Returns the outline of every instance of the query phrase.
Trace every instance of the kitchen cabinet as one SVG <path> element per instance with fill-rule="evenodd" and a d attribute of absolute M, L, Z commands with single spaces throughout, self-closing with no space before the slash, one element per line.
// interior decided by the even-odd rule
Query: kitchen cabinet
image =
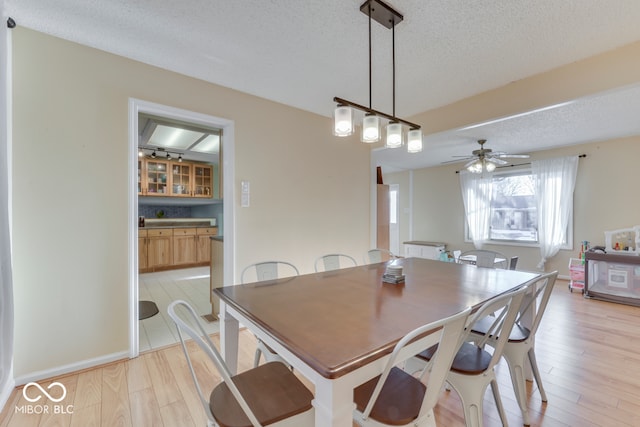
<path fill-rule="evenodd" d="M 591 252 L 585 252 L 585 279 L 584 296 L 587 297 L 626 304 L 640 306 L 640 257 L 632 252 L 628 255 Z"/>
<path fill-rule="evenodd" d="M 213 187 L 214 183 L 213 174 L 213 167 L 209 165 L 202 165 L 194 164 L 193 171 L 194 171 L 193 176 L 194 183 L 193 184 L 193 197 L 213 197 Z"/>
<path fill-rule="evenodd" d="M 212 307 L 212 315 L 215 320 L 219 313 L 220 302 L 218 297 L 213 294 L 213 289 L 224 286 L 223 279 L 223 239 L 219 236 L 214 238 L 210 238 L 210 251 L 211 255 L 210 262 L 210 300 Z"/>
<path fill-rule="evenodd" d="M 147 239 L 148 235 L 147 230 L 139 230 L 138 237 L 138 252 L 139 266 L 139 270 L 144 270 L 148 268 L 148 254 Z"/>
<path fill-rule="evenodd" d="M 209 227 L 205 228 L 197 228 L 197 238 L 196 263 L 209 263 L 211 259 L 211 250 L 210 237 L 217 235 L 217 227 Z"/>
<path fill-rule="evenodd" d="M 147 231 L 147 268 L 152 270 L 159 267 L 167 267 L 172 265 L 173 261 L 173 229 L 151 229 Z"/>
<path fill-rule="evenodd" d="M 179 197 L 190 197 L 192 192 L 192 178 L 193 168 L 191 164 L 183 162 L 181 163 L 171 163 L 171 191 L 169 195 Z"/>
<path fill-rule="evenodd" d="M 168 173 L 170 162 L 168 161 L 146 159 L 143 163 L 142 182 L 142 194 L 160 196 L 167 195 L 168 181 L 169 177 Z"/>
<path fill-rule="evenodd" d="M 196 249 L 197 251 L 196 228 L 177 228 L 173 230 L 173 265 L 176 266 L 187 264 L 194 264 L 197 258 Z"/>
<path fill-rule="evenodd" d="M 211 261 L 211 252 L 210 237 L 217 235 L 218 227 L 174 227 L 170 228 L 151 228 L 147 229 L 139 228 L 138 233 L 138 244 L 139 272 L 147 272 L 180 268 L 209 265 Z"/>
<path fill-rule="evenodd" d="M 184 161 L 163 160 L 148 158 L 138 158 L 138 196 L 182 197 L 214 198 L 214 187 L 216 183 L 213 175 L 214 169 L 212 165 L 203 163 Z"/>

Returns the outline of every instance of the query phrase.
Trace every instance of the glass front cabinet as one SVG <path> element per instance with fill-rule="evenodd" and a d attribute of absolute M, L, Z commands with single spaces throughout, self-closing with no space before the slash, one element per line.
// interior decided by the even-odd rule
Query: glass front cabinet
<path fill-rule="evenodd" d="M 585 297 L 594 298 L 626 304 L 640 306 L 640 256 L 632 254 L 627 255 L 621 254 L 610 254 L 587 252 L 585 256 Z"/>
<path fill-rule="evenodd" d="M 184 161 L 183 162 L 147 158 L 138 160 L 138 195 L 145 196 L 184 197 L 213 198 L 216 193 L 215 189 L 216 181 L 213 175 L 214 169 L 212 165 L 208 164 Z"/>

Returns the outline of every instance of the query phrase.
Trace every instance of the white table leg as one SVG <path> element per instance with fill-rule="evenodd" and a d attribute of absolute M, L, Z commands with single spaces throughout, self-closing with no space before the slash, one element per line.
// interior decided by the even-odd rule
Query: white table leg
<path fill-rule="evenodd" d="M 221 301 L 220 310 L 220 336 L 221 354 L 232 374 L 237 374 L 238 354 L 239 332 L 239 322 L 227 312 L 227 304 Z"/>
<path fill-rule="evenodd" d="M 353 411 L 355 408 L 353 401 L 353 388 L 339 379 L 335 380 L 324 379 L 315 383 L 315 398 L 312 403 L 315 409 L 315 426 L 338 427 L 353 427 Z"/>

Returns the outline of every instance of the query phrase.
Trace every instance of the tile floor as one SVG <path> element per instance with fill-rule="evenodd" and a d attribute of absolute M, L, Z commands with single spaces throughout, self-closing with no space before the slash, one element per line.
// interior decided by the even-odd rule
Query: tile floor
<path fill-rule="evenodd" d="M 179 342 L 175 326 L 167 314 L 167 307 L 173 300 L 182 299 L 189 303 L 199 315 L 211 314 L 211 305 L 209 301 L 209 266 L 150 273 L 139 274 L 139 299 L 153 301 L 158 307 L 159 313 L 149 318 L 139 321 L 139 352 L 143 352 L 156 349 Z M 209 334 L 219 332 L 219 321 L 209 322 L 202 318 L 206 330 Z"/>

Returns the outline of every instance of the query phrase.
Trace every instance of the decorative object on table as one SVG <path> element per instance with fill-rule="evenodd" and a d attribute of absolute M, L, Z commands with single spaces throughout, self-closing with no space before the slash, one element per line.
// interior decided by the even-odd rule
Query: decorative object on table
<path fill-rule="evenodd" d="M 386 267 L 385 272 L 382 277 L 383 282 L 388 283 L 394 284 L 405 283 L 405 277 L 403 273 L 403 266 L 390 264 Z"/>

